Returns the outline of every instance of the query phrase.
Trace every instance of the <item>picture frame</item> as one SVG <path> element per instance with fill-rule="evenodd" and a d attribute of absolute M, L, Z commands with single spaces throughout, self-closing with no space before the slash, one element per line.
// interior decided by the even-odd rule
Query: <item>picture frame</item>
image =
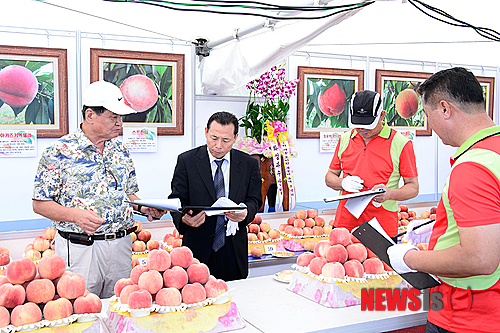
<path fill-rule="evenodd" d="M 485 99 L 485 109 L 491 119 L 493 120 L 494 112 L 494 101 L 495 81 L 495 77 L 476 76 L 476 77 L 480 83 L 483 88 L 483 91 Z"/>
<path fill-rule="evenodd" d="M 68 114 L 68 80 L 67 49 L 17 46 L 0 45 L 0 129 L 20 131 L 25 130 L 37 130 L 37 138 L 58 138 L 69 133 Z"/>
<path fill-rule="evenodd" d="M 432 136 L 432 129 L 428 126 L 427 119 L 424 113 L 420 96 L 416 95 L 418 99 L 418 107 L 414 110 L 406 110 L 404 111 L 396 109 L 396 99 L 400 92 L 406 89 L 411 89 L 416 92 L 421 83 L 431 76 L 433 73 L 405 71 L 386 70 L 376 69 L 375 91 L 381 95 L 384 110 L 386 111 L 385 120 L 390 127 L 399 130 L 415 130 L 417 136 Z M 402 117 L 399 112 L 403 113 Z"/>
<path fill-rule="evenodd" d="M 146 105 L 144 110 L 138 108 L 134 101 L 144 100 L 143 96 L 134 100 L 132 84 L 128 84 L 129 92 L 124 94 L 125 99 L 133 108 L 137 108 L 139 113 L 123 116 L 123 127 L 142 127 L 146 125 L 152 127 L 157 126 L 157 135 L 184 135 L 184 85 L 185 63 L 184 54 L 175 54 L 120 50 L 90 48 L 90 81 L 106 80 L 120 87 L 129 78 L 136 75 L 145 76 L 153 81 L 158 97 L 152 106 Z M 148 93 L 148 98 L 154 96 L 152 90 Z M 141 89 L 141 94 L 148 90 Z"/>
<path fill-rule="evenodd" d="M 320 138 L 320 131 L 329 131 L 336 132 L 348 130 L 349 107 L 351 98 L 355 91 L 359 91 L 364 89 L 364 71 L 362 70 L 298 66 L 298 76 L 300 80 L 297 93 L 297 138 Z"/>

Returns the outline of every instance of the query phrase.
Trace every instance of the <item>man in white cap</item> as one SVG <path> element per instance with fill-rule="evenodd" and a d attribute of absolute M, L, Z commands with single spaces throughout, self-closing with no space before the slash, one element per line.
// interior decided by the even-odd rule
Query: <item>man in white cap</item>
<path fill-rule="evenodd" d="M 338 144 L 325 179 L 326 185 L 331 188 L 346 194 L 368 189 L 385 188 L 387 192 L 374 197 L 372 203 L 368 205 L 362 214 L 357 219 L 345 206 L 347 200 L 341 200 L 336 211 L 334 227 L 344 227 L 350 230 L 375 217 L 391 238 L 398 233 L 398 208 L 397 201 L 403 201 L 415 197 L 418 193 L 418 176 L 412 142 L 398 132 L 388 127 L 383 120 L 385 115 L 380 96 L 377 92 L 366 90 L 355 92 L 351 100 L 349 122 L 351 130 L 344 132 Z M 404 185 L 398 186 L 402 176 Z"/>
<path fill-rule="evenodd" d="M 83 95 L 83 122 L 76 132 L 62 137 L 49 146 L 42 154 L 35 178 L 33 196 L 33 208 L 35 212 L 51 220 L 57 232 L 55 239 L 55 252 L 65 260 L 67 270 L 83 275 L 88 290 L 102 298 L 111 297 L 114 293 L 114 285 L 118 279 L 130 277 L 132 249 L 132 238 L 129 234 L 134 230 L 133 206 L 125 201 L 139 200 L 135 193 L 139 191 L 135 171 L 130 153 L 121 141 L 117 139 L 122 125 L 122 115 L 136 113 L 133 109 L 125 105 L 121 91 L 117 86 L 105 81 L 97 81 L 87 87 Z M 146 214 L 149 220 L 161 217 L 162 212 L 144 207 L 136 207 Z"/>

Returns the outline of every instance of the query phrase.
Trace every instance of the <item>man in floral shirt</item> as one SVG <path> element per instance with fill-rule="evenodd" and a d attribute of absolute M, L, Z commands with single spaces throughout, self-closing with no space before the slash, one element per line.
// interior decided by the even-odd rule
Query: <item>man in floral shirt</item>
<path fill-rule="evenodd" d="M 134 224 L 133 205 L 126 202 L 140 199 L 134 194 L 139 191 L 134 167 L 130 153 L 120 140 L 116 139 L 122 126 L 122 115 L 134 113 L 133 109 L 125 105 L 120 89 L 113 84 L 103 81 L 97 81 L 88 86 L 83 95 L 83 122 L 78 131 L 60 138 L 45 150 L 40 160 L 35 180 L 33 195 L 33 208 L 35 212 L 50 219 L 58 232 L 55 239 L 55 252 L 65 260 L 68 271 L 81 274 L 85 279 L 88 290 L 102 298 L 111 297 L 114 293 L 114 285 L 119 278 L 130 277 L 132 249 L 131 228 Z M 150 220 L 160 217 L 164 213 L 145 207 L 140 207 Z"/>

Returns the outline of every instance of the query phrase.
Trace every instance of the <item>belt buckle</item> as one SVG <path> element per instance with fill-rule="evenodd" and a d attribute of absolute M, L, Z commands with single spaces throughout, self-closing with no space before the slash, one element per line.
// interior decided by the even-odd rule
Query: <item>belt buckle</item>
<path fill-rule="evenodd" d="M 108 233 L 110 234 L 105 234 L 104 239 L 107 241 L 111 240 L 115 240 L 116 238 L 116 233 Z"/>

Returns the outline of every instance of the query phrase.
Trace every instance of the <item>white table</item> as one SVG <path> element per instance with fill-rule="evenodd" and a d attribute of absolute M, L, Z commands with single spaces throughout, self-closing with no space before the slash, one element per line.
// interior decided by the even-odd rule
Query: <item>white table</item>
<path fill-rule="evenodd" d="M 241 280 L 227 282 L 231 291 L 232 299 L 236 304 L 244 319 L 259 331 L 268 333 L 291 332 L 383 332 L 426 324 L 427 311 L 391 311 L 377 312 L 361 311 L 361 305 L 339 308 L 327 308 L 308 299 L 286 289 L 287 284 L 274 280 L 271 275 Z"/>

